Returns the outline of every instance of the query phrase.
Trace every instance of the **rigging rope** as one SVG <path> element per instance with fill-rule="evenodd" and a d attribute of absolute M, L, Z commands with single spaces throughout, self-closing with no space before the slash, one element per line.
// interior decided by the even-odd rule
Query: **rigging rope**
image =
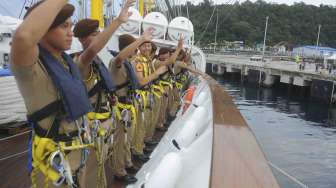
<path fill-rule="evenodd" d="M 2 161 L 8 160 L 6 159 L 9 159 L 22 155 L 26 153 L 28 153 L 29 149 L 26 150 L 21 152 L 11 155 L 8 156 L 0 159 L 0 163 Z"/>
<path fill-rule="evenodd" d="M 215 11 L 217 7 L 218 6 L 215 6 L 209 19 L 205 29 L 202 33 L 200 39 L 195 43 L 198 44 L 199 44 L 199 43 L 202 39 L 211 21 Z"/>
<path fill-rule="evenodd" d="M 31 132 L 31 130 L 27 131 L 11 136 L 0 139 L 0 142 L 14 138 L 20 136 Z"/>
<path fill-rule="evenodd" d="M 217 8 L 216 4 L 211 15 L 205 29 L 202 33 L 200 39 L 195 43 L 199 45 L 200 41 L 203 39 L 205 32 L 206 32 L 211 21 L 215 11 Z M 231 4 L 233 0 L 228 0 L 228 2 L 222 5 L 227 5 Z M 239 0 L 235 0 L 234 4 L 235 3 L 240 1 Z M 227 17 L 229 16 L 225 17 L 225 20 Z"/>
<path fill-rule="evenodd" d="M 269 165 L 279 172 L 284 175 L 290 179 L 294 182 L 298 184 L 299 185 L 304 188 L 308 188 L 308 186 L 307 185 L 303 183 L 299 180 L 293 176 L 289 174 L 283 170 L 279 167 L 272 163 L 273 162 L 268 161 Z"/>

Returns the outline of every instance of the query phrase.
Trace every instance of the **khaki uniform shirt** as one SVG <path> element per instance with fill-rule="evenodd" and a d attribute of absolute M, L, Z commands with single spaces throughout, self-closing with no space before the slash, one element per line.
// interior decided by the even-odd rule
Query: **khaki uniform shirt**
<path fill-rule="evenodd" d="M 49 104 L 59 99 L 60 97 L 57 91 L 52 82 L 52 81 L 43 65 L 40 61 L 38 61 L 32 65 L 28 66 L 23 66 L 11 64 L 11 68 L 12 72 L 15 77 L 18 87 L 24 99 L 25 105 L 27 109 L 28 114 L 31 114 L 39 110 Z M 70 123 L 64 120 L 59 123 L 61 124 L 59 134 L 68 133 L 72 131 L 77 130 L 77 128 L 74 122 L 70 122 Z M 51 126 L 56 117 L 56 113 L 38 122 L 38 124 L 47 131 Z"/>
<path fill-rule="evenodd" d="M 119 65 L 117 65 L 114 61 L 114 59 L 112 59 L 109 64 L 109 67 L 110 73 L 114 82 L 116 85 L 120 85 L 125 83 L 129 80 L 127 70 L 125 67 L 124 63 L 122 63 Z M 127 96 L 129 88 L 128 87 L 124 87 L 116 91 L 116 95 L 120 97 Z"/>
<path fill-rule="evenodd" d="M 181 61 L 176 61 L 174 65 L 173 70 L 175 75 L 181 72 L 182 70 L 182 68 L 178 65 L 185 64 Z"/>
<path fill-rule="evenodd" d="M 85 85 L 88 92 L 95 86 L 98 81 L 98 73 L 94 70 L 93 65 L 90 65 L 90 69 L 89 71 L 85 70 L 85 69 L 79 61 L 78 58 L 80 56 L 76 56 L 73 58 L 75 63 L 78 66 L 82 76 L 83 77 L 83 81 Z M 93 106 L 94 110 L 95 108 L 94 104 L 95 105 L 98 99 L 98 94 L 96 94 L 96 95 L 90 98 L 90 102 Z M 101 103 L 106 103 L 107 99 L 106 95 L 103 93 L 101 97 Z"/>

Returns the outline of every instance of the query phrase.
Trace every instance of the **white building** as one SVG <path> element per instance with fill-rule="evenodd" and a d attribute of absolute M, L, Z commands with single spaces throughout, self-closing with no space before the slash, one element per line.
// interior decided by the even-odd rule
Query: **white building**
<path fill-rule="evenodd" d="M 294 48 L 293 50 L 293 54 L 295 55 L 299 55 L 302 57 L 318 57 L 333 56 L 335 53 L 336 55 L 336 50 L 335 48 L 325 47 L 320 47 L 309 45 L 305 46 L 303 46 Z"/>

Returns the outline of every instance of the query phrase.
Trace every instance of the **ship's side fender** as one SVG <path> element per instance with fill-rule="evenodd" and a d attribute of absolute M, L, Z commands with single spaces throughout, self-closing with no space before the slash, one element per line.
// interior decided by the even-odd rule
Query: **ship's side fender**
<path fill-rule="evenodd" d="M 204 131 L 209 122 L 209 114 L 204 106 L 198 106 L 200 107 L 196 108 L 194 112 L 188 119 L 185 123 L 175 139 L 178 144 L 181 148 L 188 148 Z"/>
<path fill-rule="evenodd" d="M 181 176 L 181 174 L 183 166 L 181 155 L 175 152 L 170 152 L 163 157 L 161 161 L 158 165 L 153 172 L 151 172 L 149 177 L 145 184 L 144 183 L 144 187 L 149 188 L 159 188 L 157 187 L 164 188 L 170 188 L 175 187 L 177 181 Z"/>

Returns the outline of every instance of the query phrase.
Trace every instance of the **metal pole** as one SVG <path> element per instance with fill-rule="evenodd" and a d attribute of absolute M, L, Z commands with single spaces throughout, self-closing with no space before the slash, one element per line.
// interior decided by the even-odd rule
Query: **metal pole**
<path fill-rule="evenodd" d="M 216 10 L 217 12 L 217 17 L 216 24 L 215 37 L 214 51 L 214 55 L 215 54 L 217 43 L 217 36 L 218 22 L 218 9 Z"/>
<path fill-rule="evenodd" d="M 80 6 L 78 21 L 82 19 L 83 19 L 83 12 L 84 12 L 83 8 L 83 4 L 82 0 L 79 0 L 78 2 L 79 8 Z"/>
<path fill-rule="evenodd" d="M 266 19 L 265 29 L 264 38 L 263 49 L 262 56 L 262 60 L 264 60 L 265 51 L 266 39 L 267 34 L 268 24 L 269 16 L 267 16 Z"/>
<path fill-rule="evenodd" d="M 320 32 L 321 28 L 321 24 L 319 24 L 318 28 L 318 32 L 316 46 L 316 53 L 319 45 Z"/>
<path fill-rule="evenodd" d="M 189 1 L 186 2 L 186 8 L 188 20 L 189 18 L 190 20 L 189 16 L 189 12 L 188 3 Z"/>
<path fill-rule="evenodd" d="M 335 84 L 333 81 L 333 85 L 331 95 L 330 104 L 334 103 L 333 102 L 334 96 Z"/>

